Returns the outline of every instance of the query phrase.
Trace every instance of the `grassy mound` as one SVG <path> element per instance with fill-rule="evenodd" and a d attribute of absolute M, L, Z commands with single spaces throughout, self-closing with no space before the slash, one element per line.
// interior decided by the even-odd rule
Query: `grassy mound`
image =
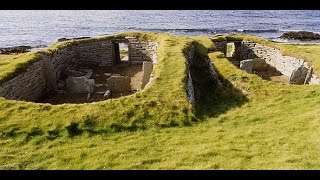
<path fill-rule="evenodd" d="M 264 80 L 253 74 L 249 74 L 232 65 L 220 52 L 207 53 L 214 48 L 210 40 L 203 36 L 194 38 L 172 36 L 164 34 L 148 34 L 159 42 L 158 61 L 155 71 L 155 78 L 151 86 L 140 93 L 127 97 L 97 103 L 81 105 L 60 105 L 56 106 L 4 100 L 0 99 L 0 142 L 1 146 L 0 157 L 0 169 L 320 169 L 319 137 L 320 133 L 319 115 L 320 111 L 320 85 L 288 85 Z M 194 109 L 188 105 L 186 94 L 186 67 L 183 53 L 189 48 L 192 43 L 196 44 L 198 64 L 192 70 L 198 79 L 195 85 L 200 93 Z M 208 56 L 217 69 L 223 86 L 218 92 L 214 85 L 210 85 L 211 80 L 203 79 L 207 74 L 203 62 Z M 316 56 L 320 49 L 319 45 L 299 46 L 270 43 L 275 46 L 298 49 L 296 56 L 304 54 L 308 60 Z M 320 60 L 316 59 L 309 62 L 315 66 Z M 307 53 L 308 49 L 316 50 Z"/>
<path fill-rule="evenodd" d="M 195 40 L 184 37 L 176 37 L 164 34 L 125 33 L 113 37 L 135 36 L 141 38 L 153 39 L 159 43 L 158 54 L 158 62 L 154 72 L 154 79 L 150 87 L 140 92 L 130 96 L 89 104 L 65 104 L 61 105 L 39 104 L 28 102 L 15 101 L 0 99 L 0 107 L 1 127 L 2 137 L 28 136 L 29 133 L 33 134 L 33 130 L 36 129 L 44 133 L 36 134 L 46 137 L 51 137 L 51 131 L 55 131 L 56 136 L 72 136 L 84 133 L 94 134 L 124 131 L 122 130 L 134 131 L 140 129 L 145 129 L 155 127 L 168 127 L 189 125 L 198 120 L 194 116 L 193 110 L 188 101 L 186 91 L 186 62 L 184 54 Z M 60 42 L 52 46 L 44 52 L 39 51 L 32 54 L 22 55 L 16 59 L 12 58 L 11 63 L 0 66 L 2 69 L 9 69 L 15 73 L 21 67 L 30 63 L 36 59 L 40 53 L 50 53 L 63 46 L 69 46 L 80 41 L 90 41 L 97 39 L 87 39 L 74 41 Z M 9 70 L 1 72 L 5 78 L 10 75 Z M 112 38 L 112 36 L 98 38 L 101 39 Z M 207 43 L 212 43 L 207 37 L 206 39 Z M 199 41 L 205 38 L 200 36 Z M 204 47 L 204 54 L 206 52 Z"/>

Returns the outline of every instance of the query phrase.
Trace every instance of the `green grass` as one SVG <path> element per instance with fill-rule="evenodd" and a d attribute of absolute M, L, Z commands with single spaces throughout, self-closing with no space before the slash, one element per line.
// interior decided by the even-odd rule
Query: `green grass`
<path fill-rule="evenodd" d="M 289 85 L 266 81 L 255 75 L 240 70 L 234 66 L 218 52 L 211 52 L 208 56 L 216 67 L 223 85 L 221 89 L 217 89 L 210 79 L 203 79 L 208 73 L 204 65 L 204 61 L 207 57 L 207 49 L 214 49 L 213 44 L 204 36 L 194 38 L 165 35 L 148 35 L 159 41 L 158 62 L 155 72 L 155 78 L 150 87 L 142 92 L 131 96 L 99 103 L 82 105 L 65 105 L 53 106 L 46 104 L 37 104 L 4 100 L 0 100 L 0 169 L 320 169 L 319 150 L 320 123 L 319 119 L 320 107 L 320 85 Z M 197 64 L 192 70 L 196 79 L 195 86 L 200 93 L 194 109 L 187 105 L 185 87 L 185 63 L 183 57 L 183 53 L 194 40 L 197 48 Z M 318 52 L 319 46 L 289 46 L 289 48 L 297 48 L 311 60 Z M 315 57 L 312 65 L 320 63 Z"/>
<path fill-rule="evenodd" d="M 0 84 L 12 78 L 21 71 L 27 66 L 38 60 L 38 52 L 36 51 L 34 52 L 30 52 L 17 55 L 0 55 Z"/>
<path fill-rule="evenodd" d="M 128 56 L 128 50 L 120 50 L 120 59 L 124 58 L 124 57 Z"/>

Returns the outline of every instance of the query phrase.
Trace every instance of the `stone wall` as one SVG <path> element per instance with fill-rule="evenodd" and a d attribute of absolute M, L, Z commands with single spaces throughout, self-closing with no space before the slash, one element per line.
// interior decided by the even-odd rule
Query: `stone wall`
<path fill-rule="evenodd" d="M 64 48 L 61 48 L 49 55 L 42 55 L 41 58 L 44 62 L 44 67 L 46 75 L 46 77 L 47 85 L 46 83 L 47 91 L 53 90 L 57 90 L 57 81 L 62 77 L 63 73 L 64 72 L 68 69 L 74 69 L 78 64 L 78 59 L 76 59 L 76 54 L 72 49 L 67 47 L 62 47 Z"/>
<path fill-rule="evenodd" d="M 83 42 L 73 46 L 72 49 L 75 55 L 75 58 L 79 64 L 86 66 L 90 65 L 99 66 L 112 66 L 113 64 L 112 48 L 112 44 L 111 40 L 102 40 L 104 41 L 90 42 Z"/>
<path fill-rule="evenodd" d="M 36 100 L 42 95 L 46 88 L 46 79 L 44 67 L 44 61 L 40 60 L 27 67 L 25 71 L 21 73 L 17 76 L 10 80 L 2 84 L 0 84 L 0 96 L 1 96 L 7 99 L 20 100 L 30 101 L 34 101 Z"/>
<path fill-rule="evenodd" d="M 320 82 L 316 75 L 312 74 L 309 80 L 305 81 L 307 77 L 307 73 L 311 68 L 306 61 L 293 57 L 287 56 L 283 56 L 280 50 L 270 47 L 265 46 L 257 43 L 249 42 L 242 42 L 242 59 L 250 59 L 259 58 L 264 59 L 266 63 L 274 67 L 283 74 L 289 77 L 289 83 L 294 84 L 319 84 Z"/>
<path fill-rule="evenodd" d="M 214 45 L 215 45 L 217 51 L 221 51 L 222 53 L 226 54 L 227 48 L 227 43 L 229 42 L 225 41 L 214 41 Z"/>
<path fill-rule="evenodd" d="M 187 89 L 188 87 L 187 91 L 188 97 L 190 103 L 194 103 L 195 101 L 195 96 L 194 89 L 193 85 L 192 78 L 190 71 L 190 67 L 192 66 L 194 57 L 195 49 L 194 45 L 192 45 L 191 49 L 186 56 L 187 72 Z"/>
<path fill-rule="evenodd" d="M 149 40 L 139 40 L 135 38 L 129 37 L 126 38 L 129 40 L 128 48 L 129 50 L 129 61 L 133 64 L 141 64 L 144 62 L 142 61 L 147 61 L 156 63 L 157 56 L 156 51 L 157 53 L 157 43 L 153 41 Z"/>

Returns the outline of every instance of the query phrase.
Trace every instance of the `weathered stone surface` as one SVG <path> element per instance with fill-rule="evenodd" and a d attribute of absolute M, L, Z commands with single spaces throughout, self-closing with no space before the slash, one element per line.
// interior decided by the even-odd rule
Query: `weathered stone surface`
<path fill-rule="evenodd" d="M 287 39 L 305 40 L 313 40 L 320 39 L 320 34 L 317 34 L 312 32 L 302 31 L 295 32 L 289 31 L 291 32 L 286 32 L 280 36 L 280 38 Z"/>
<path fill-rule="evenodd" d="M 149 82 L 151 74 L 152 74 L 153 68 L 153 63 L 151 62 L 144 61 L 142 66 L 142 70 L 141 85 L 140 89 L 143 89 L 148 82 Z"/>
<path fill-rule="evenodd" d="M 108 88 L 113 92 L 126 92 L 131 91 L 131 87 L 130 82 L 131 84 L 131 78 L 126 76 L 116 76 L 112 75 L 111 77 L 107 79 Z"/>
<path fill-rule="evenodd" d="M 251 59 L 247 59 L 249 60 L 244 60 L 240 61 L 240 69 L 244 70 L 249 73 L 252 73 L 253 71 L 253 60 Z"/>
<path fill-rule="evenodd" d="M 89 79 L 84 76 L 80 77 L 75 77 L 69 76 L 66 80 L 66 87 L 68 92 L 73 93 L 90 93 L 94 92 L 94 79 Z"/>
<path fill-rule="evenodd" d="M 308 68 L 307 68 L 304 66 L 300 66 L 300 67 L 294 70 L 293 71 L 290 77 L 289 82 L 291 84 L 304 84 L 305 78 L 306 80 L 306 76 L 308 73 Z"/>
<path fill-rule="evenodd" d="M 79 77 L 84 76 L 87 74 L 85 73 L 80 71 L 72 70 L 66 70 L 66 72 L 65 72 L 67 76 Z"/>

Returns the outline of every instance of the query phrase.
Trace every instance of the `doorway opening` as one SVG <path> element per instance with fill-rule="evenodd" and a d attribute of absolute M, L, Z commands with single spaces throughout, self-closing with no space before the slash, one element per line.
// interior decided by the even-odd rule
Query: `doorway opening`
<path fill-rule="evenodd" d="M 126 40 L 116 40 L 112 42 L 113 46 L 113 64 L 115 65 L 126 64 L 130 64 L 129 53 L 128 41 Z"/>

